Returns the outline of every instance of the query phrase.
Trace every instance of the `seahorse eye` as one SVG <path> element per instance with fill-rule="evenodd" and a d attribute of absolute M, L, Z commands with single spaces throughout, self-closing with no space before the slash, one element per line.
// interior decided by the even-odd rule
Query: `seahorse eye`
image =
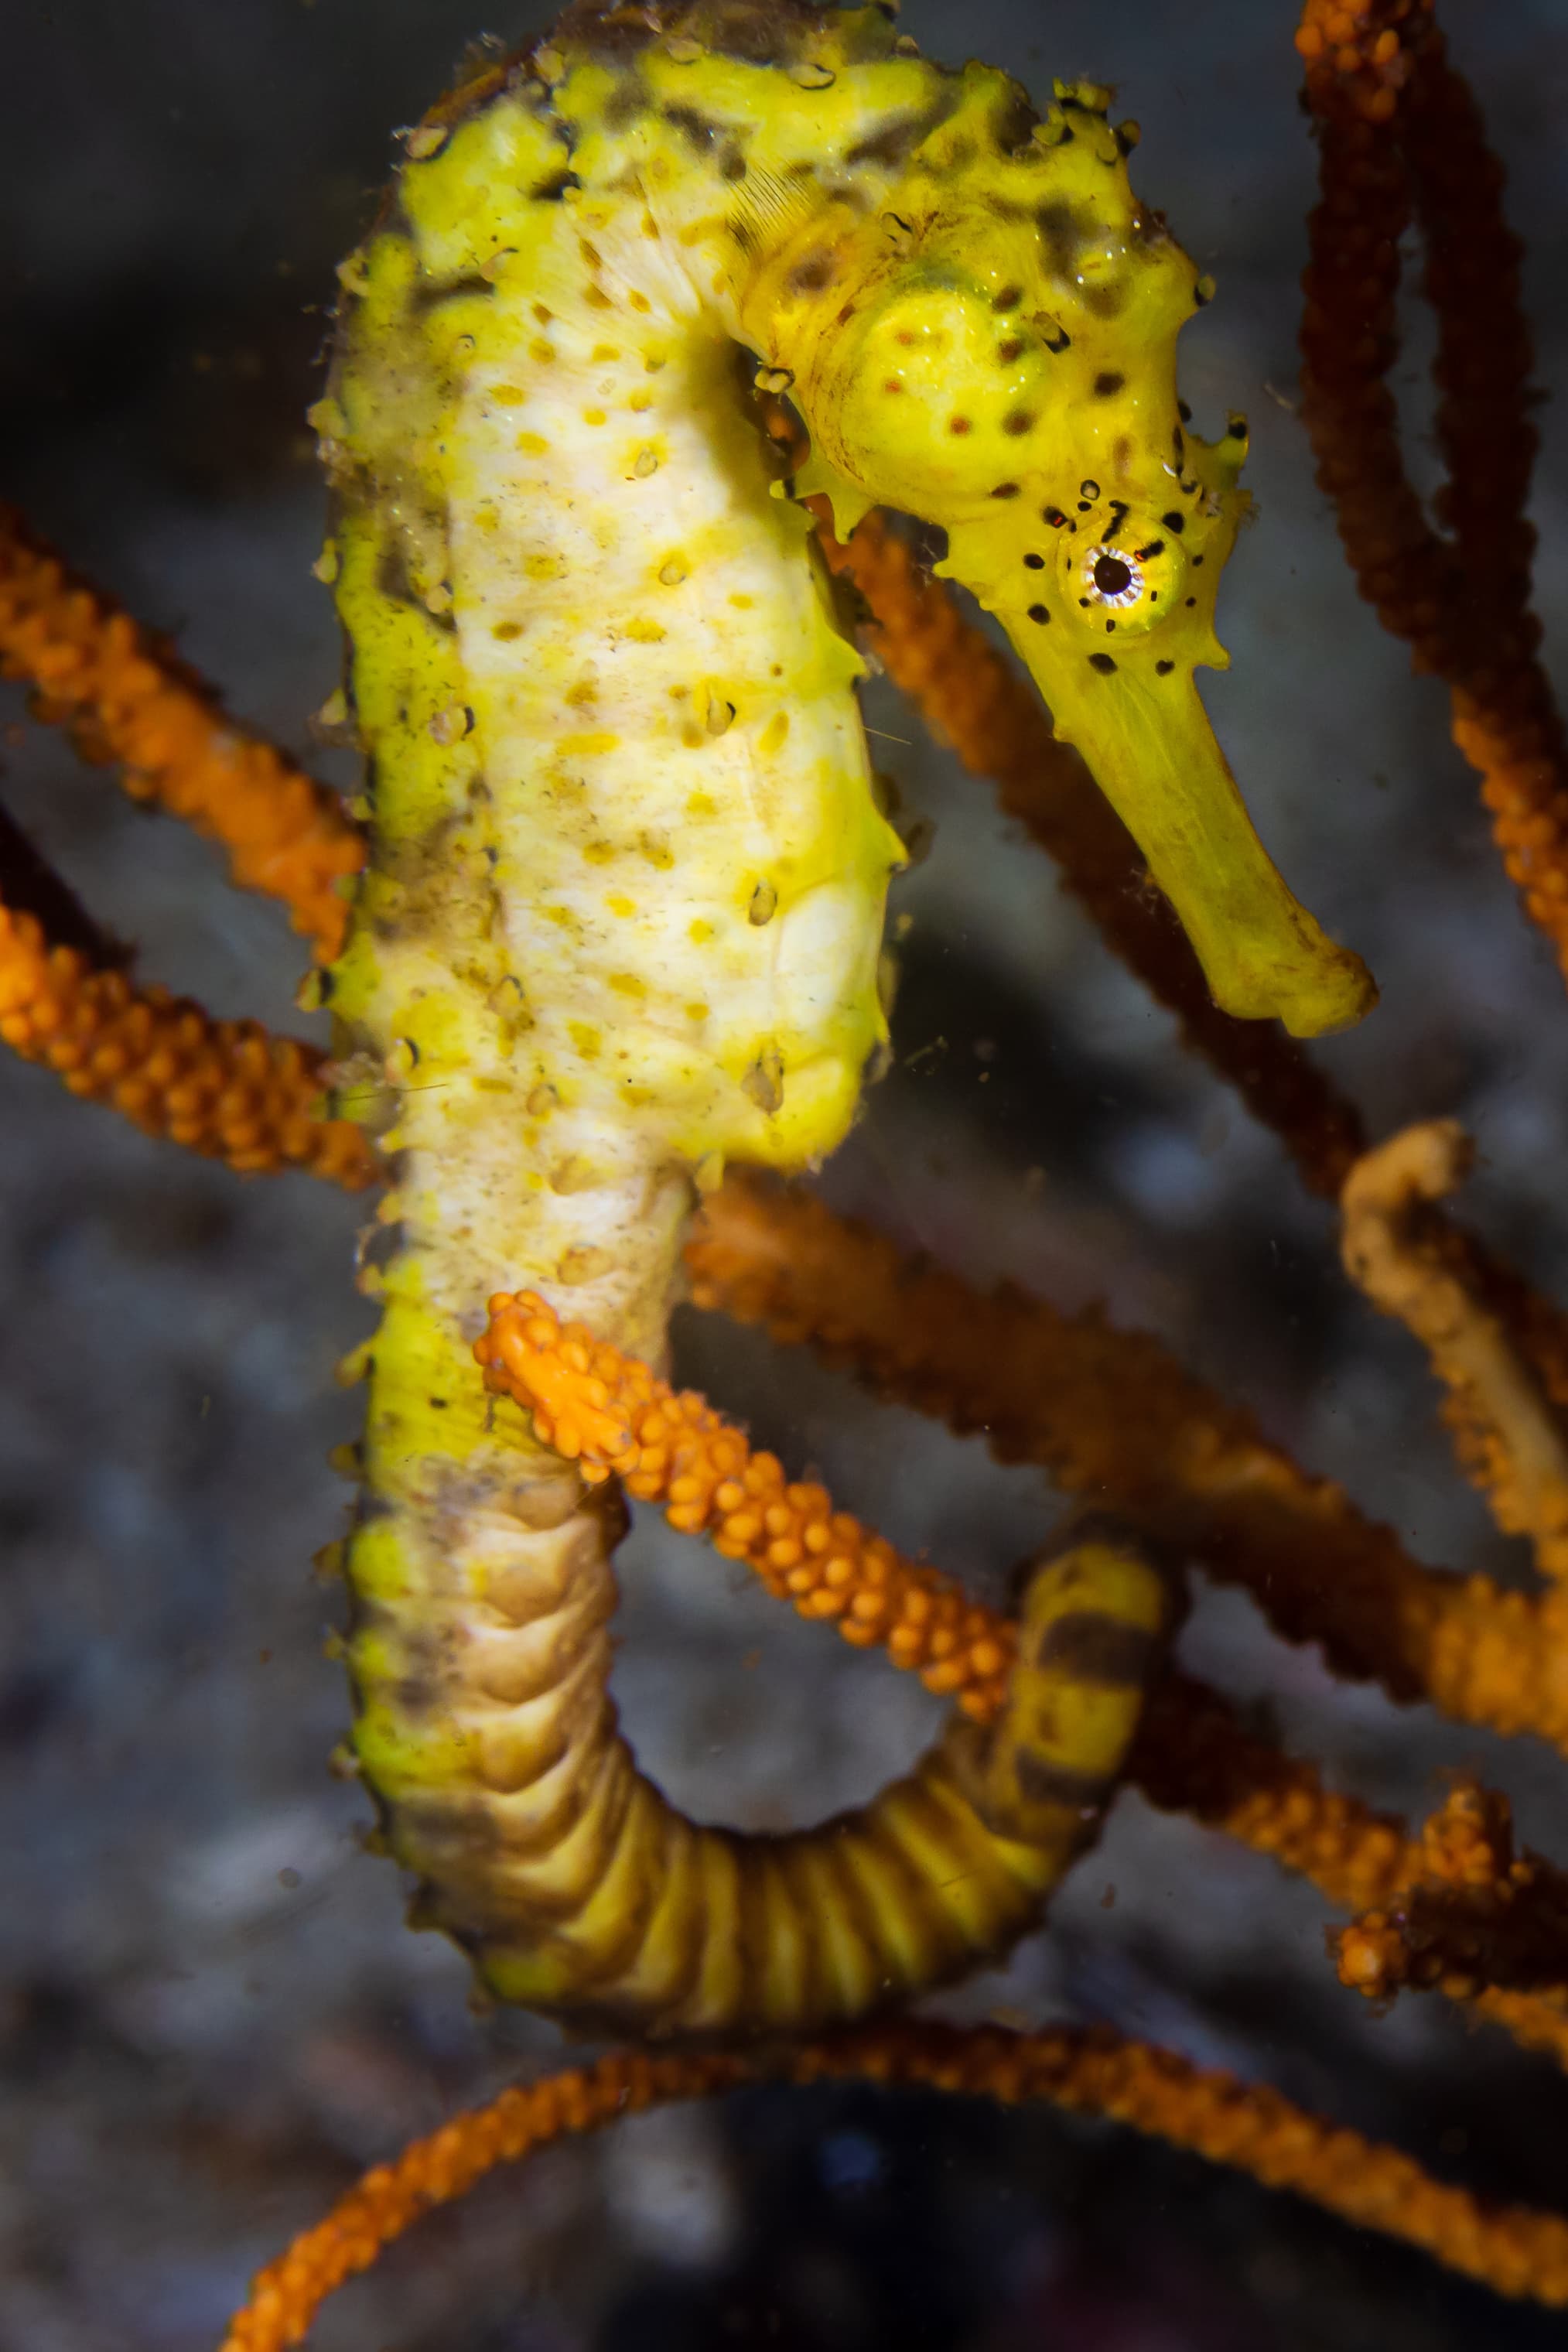
<path fill-rule="evenodd" d="M 1097 634 L 1142 634 L 1178 610 L 1188 560 L 1179 541 L 1161 529 L 1141 521 L 1124 506 L 1115 506 L 1107 520 L 1095 516 L 1075 533 L 1063 533 L 1057 551 L 1070 612 Z"/>

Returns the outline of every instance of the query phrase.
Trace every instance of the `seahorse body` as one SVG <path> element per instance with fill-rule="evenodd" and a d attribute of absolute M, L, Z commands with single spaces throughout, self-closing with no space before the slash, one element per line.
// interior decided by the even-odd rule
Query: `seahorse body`
<path fill-rule="evenodd" d="M 465 1944 L 497 1993 L 545 2009 L 665 2032 L 799 2026 L 847 2016 L 994 1954 L 1032 1920 L 1113 1775 L 1135 1706 L 1124 1645 L 1043 1635 L 988 1741 L 965 1725 L 862 1812 L 789 1839 L 745 1838 L 688 1824 L 635 1769 L 606 1692 L 618 1509 L 537 1445 L 511 1406 L 486 1398 L 471 1352 L 491 1291 L 533 1286 L 634 1353 L 660 1359 L 684 1220 L 729 1157 L 798 1169 L 834 1147 L 885 1031 L 875 981 L 883 892 L 900 845 L 876 809 L 852 687 L 861 664 L 836 625 L 800 508 L 775 494 L 736 359 L 740 343 L 793 387 L 842 519 L 885 497 L 947 526 L 951 562 L 1019 636 L 1057 710 L 1133 811 L 1140 767 L 1160 786 L 1145 843 L 1216 973 L 1310 1023 L 1342 1017 L 1361 983 L 1267 866 L 1202 719 L 1191 668 L 1212 658 L 1213 583 L 1235 529 L 1238 445 L 1186 444 L 1175 416 L 1174 328 L 1193 301 L 1191 265 L 1133 202 L 1100 93 L 1067 92 L 1041 127 L 1004 75 L 937 68 L 895 39 L 885 14 L 706 0 L 694 9 L 577 10 L 529 57 L 485 71 L 418 129 L 388 212 L 350 264 L 336 377 L 318 416 L 338 499 L 329 559 L 350 644 L 350 694 L 369 757 L 371 854 L 330 992 L 343 1034 L 340 1094 L 399 1155 L 370 1365 L 364 1503 L 350 1547 L 357 1751 L 397 1854 L 424 1880 L 423 1914 Z M 1040 1580 L 1031 1610 L 1129 1627 L 1148 1655 L 1164 1593 L 1143 1563 L 1092 1545 Z"/>

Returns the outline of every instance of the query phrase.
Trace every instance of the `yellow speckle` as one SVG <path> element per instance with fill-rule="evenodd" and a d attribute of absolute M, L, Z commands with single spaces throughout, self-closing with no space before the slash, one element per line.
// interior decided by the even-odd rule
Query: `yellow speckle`
<path fill-rule="evenodd" d="M 596 1059 L 602 1050 L 602 1037 L 600 1031 L 590 1024 L 579 1022 L 568 1022 L 568 1032 L 579 1053 L 586 1059 Z"/>
<path fill-rule="evenodd" d="M 601 1245 L 579 1244 L 568 1249 L 557 1263 L 556 1273 L 558 1281 L 566 1286 L 580 1286 L 596 1280 L 610 1270 L 614 1262 L 612 1252 Z"/>
<path fill-rule="evenodd" d="M 685 559 L 677 555 L 670 558 L 661 566 L 658 576 L 661 583 L 666 586 L 674 586 L 683 583 L 689 575 L 689 568 Z"/>
<path fill-rule="evenodd" d="M 758 751 L 767 756 L 771 756 L 781 749 L 789 734 L 790 722 L 787 710 L 779 709 L 768 721 L 762 730 L 758 740 Z"/>
<path fill-rule="evenodd" d="M 634 618 L 622 625 L 620 633 L 634 642 L 652 644 L 661 643 L 667 634 L 661 625 L 648 619 Z"/>
<path fill-rule="evenodd" d="M 610 911 L 617 917 L 622 919 L 632 917 L 637 911 L 636 902 L 622 894 L 612 894 L 606 897 L 605 903 Z"/>
<path fill-rule="evenodd" d="M 658 470 L 660 461 L 658 452 L 651 446 L 644 446 L 638 451 L 632 469 L 633 477 L 638 479 L 648 479 Z"/>
<path fill-rule="evenodd" d="M 686 1003 L 685 1007 L 685 1017 L 694 1022 L 702 1022 L 709 1016 L 710 1006 L 705 1001 L 693 1001 Z"/>
<path fill-rule="evenodd" d="M 611 362 L 618 359 L 619 353 L 617 348 L 604 343 L 593 346 L 591 355 L 591 362 L 599 363 Z"/>
<path fill-rule="evenodd" d="M 560 555 L 550 553 L 538 553 L 526 559 L 523 569 L 527 577 L 538 582 L 547 582 L 558 580 L 565 576 L 568 567 Z"/>
<path fill-rule="evenodd" d="M 653 394 L 644 390 L 634 394 L 629 401 L 628 405 L 632 412 L 639 414 L 644 413 L 653 406 Z"/>
<path fill-rule="evenodd" d="M 576 757 L 602 755 L 618 749 L 620 738 L 612 732 L 599 731 L 563 737 L 558 748 L 563 756 Z"/>
<path fill-rule="evenodd" d="M 658 870 L 666 871 L 672 869 L 675 861 L 673 853 L 664 840 L 656 835 L 645 832 L 639 836 L 638 846 L 643 856 Z"/>
<path fill-rule="evenodd" d="M 553 362 L 557 355 L 555 347 L 543 339 L 537 339 L 530 344 L 530 355 L 537 362 L 544 365 Z"/>
<path fill-rule="evenodd" d="M 536 456 L 546 454 L 550 445 L 547 439 L 533 431 L 524 431 L 517 436 L 516 447 L 522 453 Z"/>
<path fill-rule="evenodd" d="M 590 285 L 585 293 L 584 299 L 587 305 L 594 309 L 606 310 L 613 308 L 613 304 L 610 296 L 598 285 Z"/>
<path fill-rule="evenodd" d="M 651 311 L 652 305 L 648 298 L 638 290 L 632 289 L 628 296 L 629 306 L 634 310 L 645 314 Z"/>
<path fill-rule="evenodd" d="M 691 793 L 685 803 L 685 811 L 688 816 L 698 819 L 712 817 L 718 813 L 718 803 L 711 794 L 700 790 Z"/>
<path fill-rule="evenodd" d="M 559 1097 L 553 1086 L 547 1081 L 539 1081 L 533 1086 L 526 1098 L 525 1108 L 530 1116 L 540 1119 L 546 1117 L 559 1105 Z"/>
<path fill-rule="evenodd" d="M 681 741 L 685 748 L 694 749 L 699 747 L 707 740 L 704 730 L 689 721 L 681 729 Z"/>
<path fill-rule="evenodd" d="M 586 862 L 595 866 L 602 866 L 613 861 L 615 851 L 613 845 L 608 842 L 595 841 L 587 845 L 582 853 Z"/>
<path fill-rule="evenodd" d="M 755 600 L 750 594 L 737 591 L 729 596 L 728 603 L 733 608 L 741 611 L 748 611 L 754 608 Z"/>
<path fill-rule="evenodd" d="M 646 996 L 647 992 L 645 982 L 635 973 L 612 973 L 609 977 L 609 986 L 619 993 L 632 999 L 641 999 Z"/>
<path fill-rule="evenodd" d="M 601 408 L 592 407 L 582 410 L 583 422 L 591 426 L 601 426 L 608 422 L 606 412 Z"/>
<path fill-rule="evenodd" d="M 711 940 L 715 934 L 714 923 L 704 919 L 696 919 L 689 925 L 688 937 L 694 944 L 702 945 Z"/>
<path fill-rule="evenodd" d="M 563 928 L 570 928 L 574 924 L 575 919 L 570 909 L 563 906 L 557 905 L 544 908 L 541 911 L 546 919 Z"/>
<path fill-rule="evenodd" d="M 523 388 L 509 383 L 493 385 L 489 397 L 497 405 L 520 405 L 526 401 L 527 394 Z"/>
<path fill-rule="evenodd" d="M 640 232 L 645 238 L 657 239 L 660 234 L 656 222 L 650 212 L 644 211 L 640 223 Z"/>
<path fill-rule="evenodd" d="M 540 302 L 537 302 L 532 305 L 533 316 L 539 324 L 546 325 L 551 321 L 554 314 L 547 306 Z"/>
<path fill-rule="evenodd" d="M 523 634 L 522 625 L 515 621 L 507 620 L 494 624 L 491 634 L 497 642 L 507 643 L 514 641 Z"/>

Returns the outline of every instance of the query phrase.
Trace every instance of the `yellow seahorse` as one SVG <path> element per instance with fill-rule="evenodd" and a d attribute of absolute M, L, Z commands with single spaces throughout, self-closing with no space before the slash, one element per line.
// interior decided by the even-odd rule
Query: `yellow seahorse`
<path fill-rule="evenodd" d="M 1239 517 L 1240 420 L 1214 448 L 1186 433 L 1176 403 L 1175 333 L 1206 290 L 1160 221 L 1133 197 L 1104 90 L 1062 87 L 1042 120 L 1004 74 L 926 62 L 877 5 L 841 13 L 779 0 L 703 0 L 694 8 L 579 6 L 529 54 L 483 72 L 419 127 L 383 218 L 349 264 L 336 375 L 317 416 L 337 496 L 327 561 L 350 641 L 349 695 L 369 759 L 370 861 L 327 992 L 340 1024 L 339 1097 L 397 1155 L 364 1448 L 365 1498 L 349 1548 L 357 1755 L 428 1918 L 461 1940 L 499 1997 L 650 2032 L 797 2028 L 850 2017 L 993 1955 L 1030 1924 L 1105 1801 L 1166 1612 L 1163 1579 L 1115 1542 L 1086 1538 L 1033 1580 L 1009 1709 L 988 1735 L 961 1719 L 914 1773 L 860 1812 L 789 1838 L 744 1837 L 688 1823 L 635 1769 L 607 1692 L 619 1503 L 538 1444 L 514 1404 L 486 1394 L 472 1354 L 491 1292 L 531 1287 L 632 1353 L 660 1360 L 687 1212 L 731 1158 L 797 1170 L 834 1148 L 886 1032 L 876 985 L 883 898 L 901 845 L 876 806 L 853 688 L 862 664 L 838 625 L 796 492 L 827 490 L 841 530 L 879 500 L 945 528 L 948 571 L 996 613 L 1140 841 L 1227 1007 L 1312 1033 L 1357 1017 L 1371 983 L 1292 899 L 1257 842 L 1197 696 L 1195 667 L 1218 662 L 1213 597 Z M 737 351 L 800 411 L 814 453 L 792 486 L 772 482 Z"/>

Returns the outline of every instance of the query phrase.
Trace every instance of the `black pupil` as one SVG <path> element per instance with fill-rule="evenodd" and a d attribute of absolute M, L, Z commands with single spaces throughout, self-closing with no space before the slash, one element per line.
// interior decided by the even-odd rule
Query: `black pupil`
<path fill-rule="evenodd" d="M 1101 554 L 1094 563 L 1092 576 L 1095 586 L 1102 594 L 1111 597 L 1124 593 L 1132 583 L 1132 572 L 1126 562 L 1115 555 Z"/>

